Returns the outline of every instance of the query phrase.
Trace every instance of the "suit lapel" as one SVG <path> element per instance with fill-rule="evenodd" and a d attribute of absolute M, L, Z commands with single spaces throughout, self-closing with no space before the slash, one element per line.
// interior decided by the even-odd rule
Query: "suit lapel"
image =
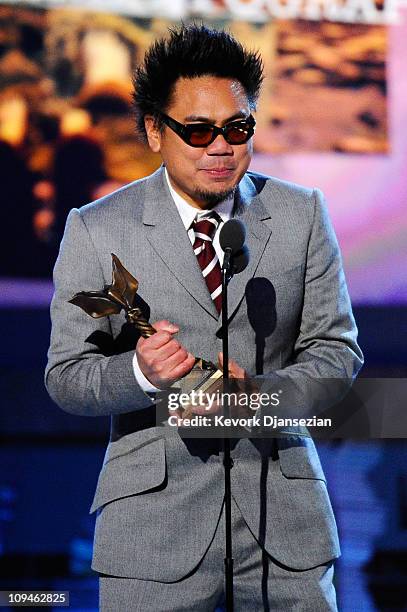
<path fill-rule="evenodd" d="M 215 319 L 219 318 L 216 308 L 210 296 L 200 268 L 192 249 L 192 246 L 168 189 L 164 174 L 164 170 L 162 166 L 146 183 L 146 190 L 143 217 L 143 222 L 147 231 L 147 238 L 158 255 L 184 288 L 208 314 Z M 267 222 L 270 218 L 270 214 L 261 199 L 249 177 L 245 174 L 236 192 L 234 216 L 241 219 L 245 224 L 247 232 L 246 243 L 250 252 L 249 266 L 241 273 L 236 275 L 229 284 L 228 295 L 229 317 L 231 318 L 243 299 L 248 281 L 253 277 L 270 236 L 271 230 Z"/>
<path fill-rule="evenodd" d="M 209 293 L 190 241 L 184 226 L 169 192 L 164 173 L 163 166 L 146 182 L 146 191 L 143 218 L 143 222 L 146 227 L 148 240 L 158 255 L 172 273 L 191 296 L 196 300 L 198 304 L 214 318 L 218 319 L 218 313 Z"/>

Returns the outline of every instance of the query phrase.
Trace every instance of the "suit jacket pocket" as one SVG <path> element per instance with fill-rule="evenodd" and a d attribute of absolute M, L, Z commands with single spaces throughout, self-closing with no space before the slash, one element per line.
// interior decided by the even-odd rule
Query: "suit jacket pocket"
<path fill-rule="evenodd" d="M 286 437 L 278 440 L 278 449 L 280 468 L 283 475 L 288 478 L 317 479 L 327 482 L 312 438 L 304 437 Z"/>
<path fill-rule="evenodd" d="M 100 473 L 96 490 L 90 513 L 115 500 L 142 493 L 160 486 L 164 481 L 166 477 L 165 444 L 164 438 L 158 438 L 128 451 L 107 461 L 104 465 Z"/>

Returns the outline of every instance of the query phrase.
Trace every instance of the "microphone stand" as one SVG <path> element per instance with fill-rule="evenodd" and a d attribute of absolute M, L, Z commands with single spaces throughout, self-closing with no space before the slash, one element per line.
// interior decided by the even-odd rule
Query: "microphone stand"
<path fill-rule="evenodd" d="M 225 543 L 226 555 L 224 560 L 225 566 L 225 574 L 226 608 L 227 612 L 233 612 L 234 607 L 233 598 L 233 567 L 232 544 L 231 503 L 231 469 L 233 466 L 233 461 L 231 457 L 231 441 L 229 437 L 223 437 L 223 443 L 224 457 L 223 461 L 224 467 L 225 499 Z M 231 268 L 232 249 L 226 247 L 222 269 L 222 338 L 223 360 L 223 380 L 229 381 L 229 362 L 228 323 L 228 308 L 227 291 L 228 283 L 232 277 Z M 226 404 L 223 400 L 224 414 L 226 419 L 230 417 L 230 409 L 228 395 L 224 396 L 224 400 L 226 396 Z"/>

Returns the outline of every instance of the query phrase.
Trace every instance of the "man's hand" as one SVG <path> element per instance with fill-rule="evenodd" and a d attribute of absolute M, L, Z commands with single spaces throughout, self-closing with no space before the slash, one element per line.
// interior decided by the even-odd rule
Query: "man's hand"
<path fill-rule="evenodd" d="M 162 389 L 168 388 L 176 381 L 189 372 L 195 364 L 195 357 L 184 348 L 173 336 L 179 331 L 179 327 L 167 321 L 158 321 L 152 325 L 158 331 L 147 339 L 141 338 L 137 341 L 136 349 L 137 359 L 140 368 L 145 377 L 156 387 Z"/>
<path fill-rule="evenodd" d="M 234 360 L 229 358 L 228 365 L 229 378 L 245 380 L 247 378 L 247 374 L 246 370 L 240 367 Z M 223 370 L 223 353 L 219 351 L 218 356 L 218 363 L 219 369 Z"/>
<path fill-rule="evenodd" d="M 205 416 L 210 416 L 222 412 L 223 407 L 221 403 L 214 401 L 211 405 L 193 406 L 190 407 L 190 411 L 194 414 Z M 244 390 L 243 381 L 241 385 L 239 385 L 239 380 L 242 381 L 247 378 L 247 374 L 245 370 L 238 365 L 233 359 L 229 359 L 229 379 L 237 379 L 238 387 L 242 386 L 243 391 Z M 221 370 L 223 367 L 223 354 L 221 351 L 218 355 L 218 366 Z"/>

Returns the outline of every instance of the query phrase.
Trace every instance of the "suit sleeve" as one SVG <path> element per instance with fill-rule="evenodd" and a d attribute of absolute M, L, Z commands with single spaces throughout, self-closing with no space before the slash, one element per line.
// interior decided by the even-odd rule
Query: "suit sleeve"
<path fill-rule="evenodd" d="M 51 305 L 51 320 L 52 324 L 51 339 L 45 375 L 45 383 L 50 396 L 64 410 L 77 415 L 99 416 L 123 413 L 147 408 L 153 405 L 151 398 L 141 389 L 134 376 L 133 363 L 134 350 L 109 356 L 104 355 L 92 339 L 106 334 L 111 338 L 111 331 L 109 317 L 94 319 L 86 314 L 78 307 L 68 302 L 76 292 L 102 288 L 105 282 L 97 253 L 80 211 L 73 208 L 69 215 L 54 272 L 54 284 L 55 290 Z"/>
<path fill-rule="evenodd" d="M 316 377 L 346 377 L 353 380 L 363 363 L 363 355 L 357 343 L 357 331 L 345 279 L 339 247 L 322 194 L 319 190 L 314 190 L 315 207 L 312 227 L 308 247 L 303 306 L 299 332 L 294 350 L 295 367 L 298 372 L 304 367 Z"/>
<path fill-rule="evenodd" d="M 308 245 L 302 309 L 297 337 L 293 349 L 292 363 L 288 366 L 276 371 L 270 376 L 263 377 L 274 383 L 285 383 L 290 393 L 290 404 L 294 406 L 298 416 L 335 403 L 347 392 L 363 363 L 363 355 L 357 343 L 357 331 L 345 279 L 339 247 L 327 210 L 322 193 L 315 189 L 313 193 L 314 211 Z"/>

